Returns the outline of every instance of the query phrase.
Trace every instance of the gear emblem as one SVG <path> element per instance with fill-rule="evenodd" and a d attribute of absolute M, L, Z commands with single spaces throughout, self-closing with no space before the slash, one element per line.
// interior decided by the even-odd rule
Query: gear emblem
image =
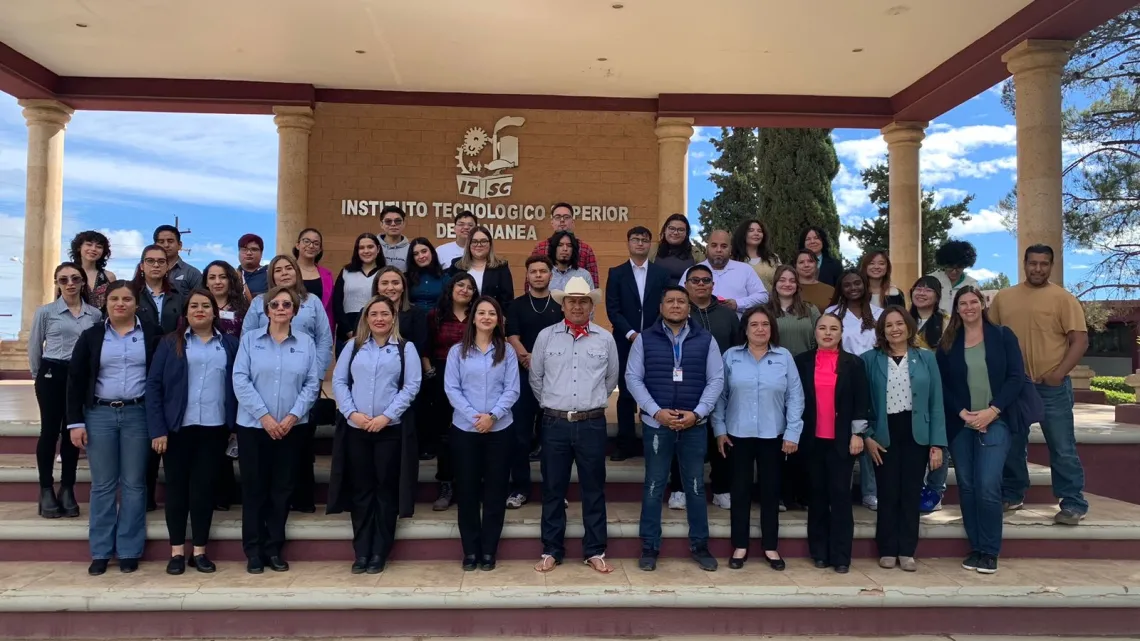
<path fill-rule="evenodd" d="M 468 156 L 474 156 L 480 153 L 489 141 L 487 133 L 481 128 L 477 127 L 473 127 L 466 132 L 463 143 L 462 148 L 463 153 Z"/>

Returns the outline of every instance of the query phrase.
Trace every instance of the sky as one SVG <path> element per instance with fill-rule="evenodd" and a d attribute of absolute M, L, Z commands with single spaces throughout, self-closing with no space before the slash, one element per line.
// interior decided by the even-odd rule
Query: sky
<path fill-rule="evenodd" d="M 261 235 L 269 248 L 275 245 L 275 212 L 277 135 L 270 116 L 104 112 L 78 112 L 67 127 L 65 146 L 62 258 L 68 257 L 64 241 L 83 229 L 99 229 L 110 238 L 113 253 L 109 268 L 119 276 L 129 276 L 154 227 L 179 220 L 180 228 L 191 232 L 183 238 L 188 261 L 200 267 L 220 257 L 236 264 L 236 238 L 249 231 Z M 971 273 L 981 280 L 1003 271 L 1016 281 L 1016 239 L 1002 225 L 996 206 L 1015 183 L 1015 129 L 1012 116 L 1000 105 L 1000 91 L 996 87 L 977 96 L 930 124 L 921 154 L 923 185 L 946 201 L 974 193 L 970 220 L 953 228 L 951 235 L 971 241 L 978 248 L 978 262 Z M 14 339 L 19 327 L 22 269 L 27 129 L 16 99 L 0 92 L 0 339 Z M 852 223 L 876 213 L 859 178 L 860 171 L 885 159 L 886 146 L 877 130 L 836 129 L 833 136 L 842 167 L 833 187 L 842 222 Z M 698 128 L 690 144 L 689 217 L 695 224 L 697 206 L 716 191 L 708 178 L 708 161 L 714 153 L 707 137 L 719 135 L 719 128 Z M 1098 257 L 1069 251 L 1066 257 L 1066 282 L 1078 281 Z M 861 251 L 845 236 L 839 244 L 844 255 L 854 259 Z"/>

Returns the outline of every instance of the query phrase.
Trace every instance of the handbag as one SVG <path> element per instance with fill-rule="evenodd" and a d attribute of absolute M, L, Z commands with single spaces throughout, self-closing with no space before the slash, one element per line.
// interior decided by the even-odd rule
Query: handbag
<path fill-rule="evenodd" d="M 310 422 L 314 425 L 331 425 L 335 424 L 337 417 L 337 409 L 335 400 L 328 397 L 322 388 L 320 396 L 315 402 L 310 414 Z"/>

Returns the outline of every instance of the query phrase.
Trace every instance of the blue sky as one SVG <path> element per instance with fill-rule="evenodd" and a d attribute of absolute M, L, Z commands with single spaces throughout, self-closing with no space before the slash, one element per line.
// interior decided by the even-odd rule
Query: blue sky
<path fill-rule="evenodd" d="M 110 268 L 121 276 L 130 274 L 154 227 L 180 218 L 181 227 L 193 231 L 183 239 L 191 262 L 200 266 L 220 257 L 236 263 L 235 239 L 247 231 L 260 234 L 270 248 L 275 244 L 276 132 L 270 116 L 93 112 L 80 112 L 73 117 L 66 134 L 63 240 L 83 229 L 100 229 L 111 238 L 113 253 Z M 971 219 L 952 233 L 977 245 L 979 258 L 974 274 L 981 279 L 1003 271 L 1016 280 L 1016 239 L 1003 228 L 995 206 L 1015 182 L 1015 131 L 1012 116 L 1001 106 L 996 88 L 983 93 L 932 123 L 922 150 L 923 184 L 948 199 L 975 193 Z M 0 338 L 12 338 L 19 329 L 21 266 L 23 248 L 26 147 L 26 125 L 15 99 L 0 93 L 0 315 Z M 885 158 L 885 145 L 877 131 L 841 129 L 834 133 L 842 168 L 833 186 L 844 223 L 875 213 L 859 179 L 859 171 Z M 706 175 L 713 150 L 707 139 L 718 134 L 719 128 L 698 128 L 690 147 L 689 216 L 695 222 L 697 205 L 715 192 Z M 1066 259 L 1066 282 L 1078 281 L 1097 256 L 1069 253 Z M 847 256 L 857 256 L 860 250 L 843 238 L 840 247 Z"/>

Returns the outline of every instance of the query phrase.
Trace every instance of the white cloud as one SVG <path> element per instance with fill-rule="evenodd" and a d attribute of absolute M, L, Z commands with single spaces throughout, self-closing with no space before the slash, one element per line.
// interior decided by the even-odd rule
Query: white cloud
<path fill-rule="evenodd" d="M 1081 255 L 1094 255 L 1098 252 L 1096 250 L 1087 248 L 1078 248 L 1074 250 L 1073 249 L 1073 253 Z"/>
<path fill-rule="evenodd" d="M 994 258 L 1000 258 L 1001 256 L 1001 255 L 997 253 L 993 253 L 992 256 Z"/>
<path fill-rule="evenodd" d="M 220 243 L 215 242 L 213 243 L 195 244 L 191 245 L 187 248 L 195 258 L 195 262 L 202 262 L 206 259 L 223 259 L 232 260 L 237 249 L 232 249 Z"/>
<path fill-rule="evenodd" d="M 1072 265 L 1068 266 L 1069 269 L 1074 270 L 1085 270 L 1089 269 L 1092 265 L 1084 264 L 1078 264 L 1076 265 Z"/>
<path fill-rule="evenodd" d="M 850 261 L 854 261 L 860 257 L 862 253 L 862 249 L 852 236 L 845 231 L 841 231 L 839 239 L 840 251 L 841 255 Z"/>
<path fill-rule="evenodd" d="M 971 276 L 979 281 L 985 281 L 997 277 L 998 273 L 988 269 L 982 268 L 969 268 L 964 270 Z"/>
<path fill-rule="evenodd" d="M 1016 127 L 1012 125 L 969 125 L 961 127 L 932 126 L 922 144 L 920 155 L 922 183 L 927 186 L 949 182 L 959 177 L 983 178 L 1006 171 L 1016 171 L 1016 156 L 1012 155 L 984 161 L 974 161 L 967 157 L 984 148 L 1016 148 Z M 837 153 L 842 160 L 853 165 L 856 170 L 861 170 L 885 161 L 887 148 L 882 136 L 876 136 L 839 142 L 835 145 Z"/>
<path fill-rule="evenodd" d="M 98 230 L 107 237 L 112 249 L 112 257 L 108 264 L 108 268 L 120 279 L 132 279 L 142 253 L 143 248 L 150 244 L 149 236 L 138 230 L 118 229 L 114 230 L 104 228 Z"/>
<path fill-rule="evenodd" d="M 993 210 L 984 209 L 977 213 L 970 214 L 966 221 L 954 221 L 950 231 L 950 236 L 964 236 L 1006 231 L 1001 214 Z"/>
<path fill-rule="evenodd" d="M 696 150 L 692 150 L 688 153 L 690 160 L 702 160 L 707 159 L 711 157 L 711 152 Z"/>
<path fill-rule="evenodd" d="M 948 187 L 934 190 L 934 203 L 937 205 L 952 201 L 960 201 L 967 197 L 970 193 L 965 190 L 956 188 L 950 188 Z"/>
<path fill-rule="evenodd" d="M 707 142 L 712 137 L 720 133 L 720 127 L 694 127 L 693 133 L 690 139 L 691 144 L 696 143 Z"/>

